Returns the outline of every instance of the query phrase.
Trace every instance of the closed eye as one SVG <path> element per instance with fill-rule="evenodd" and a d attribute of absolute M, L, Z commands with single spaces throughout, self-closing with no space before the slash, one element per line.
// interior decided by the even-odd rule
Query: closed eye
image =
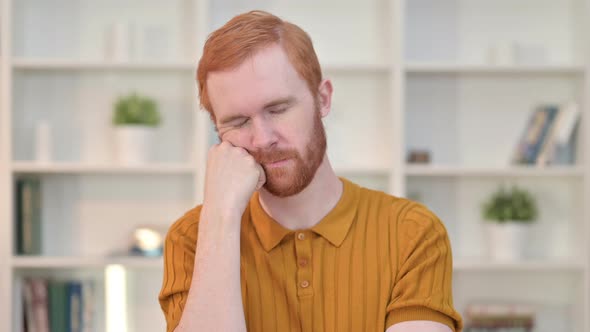
<path fill-rule="evenodd" d="M 283 113 L 288 109 L 285 107 L 281 108 L 274 109 L 268 112 L 271 114 L 279 114 Z"/>
<path fill-rule="evenodd" d="M 247 124 L 249 120 L 249 118 L 244 118 L 240 120 L 233 123 L 232 126 L 236 128 L 239 128 Z"/>

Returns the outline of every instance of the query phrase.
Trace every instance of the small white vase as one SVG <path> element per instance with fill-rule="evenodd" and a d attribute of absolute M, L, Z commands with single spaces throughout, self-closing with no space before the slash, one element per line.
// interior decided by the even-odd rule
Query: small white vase
<path fill-rule="evenodd" d="M 150 152 L 153 144 L 154 128 L 138 125 L 129 125 L 125 126 L 119 126 L 115 127 L 115 154 L 116 160 L 119 164 L 128 165 L 140 165 L 149 162 L 151 158 Z"/>
<path fill-rule="evenodd" d="M 529 225 L 521 222 L 509 221 L 501 223 L 487 221 L 487 234 L 489 255 L 491 259 L 495 261 L 510 262 L 521 261 L 524 257 L 524 250 L 526 243 L 527 234 L 529 231 Z"/>

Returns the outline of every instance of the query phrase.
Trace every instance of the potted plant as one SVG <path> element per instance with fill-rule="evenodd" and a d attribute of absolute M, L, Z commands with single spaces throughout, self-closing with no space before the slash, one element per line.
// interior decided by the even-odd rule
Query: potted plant
<path fill-rule="evenodd" d="M 523 251 L 527 234 L 530 224 L 537 220 L 538 212 L 537 205 L 533 196 L 527 191 L 516 186 L 513 186 L 509 191 L 503 186 L 491 196 L 483 205 L 482 214 L 488 225 L 487 229 L 489 253 L 492 259 L 502 261 L 516 261 L 523 258 Z"/>
<path fill-rule="evenodd" d="M 116 158 L 119 163 L 130 165 L 135 165 L 144 163 L 149 160 L 149 154 L 153 139 L 155 128 L 161 124 L 161 117 L 156 103 L 153 99 L 141 96 L 135 93 L 129 95 L 120 97 L 115 104 L 112 121 L 115 127 L 116 153 Z"/>

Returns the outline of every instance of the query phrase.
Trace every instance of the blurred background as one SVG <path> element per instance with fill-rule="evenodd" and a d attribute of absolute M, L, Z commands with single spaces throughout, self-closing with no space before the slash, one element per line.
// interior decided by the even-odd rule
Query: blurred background
<path fill-rule="evenodd" d="M 489 325 L 521 331 L 590 331 L 590 299 L 589 222 L 590 169 L 585 161 L 590 143 L 587 136 L 590 93 L 590 0 L 252 0 L 102 0 L 0 0 L 0 331 L 22 331 L 35 325 L 49 325 L 52 331 L 165 331 L 165 322 L 156 299 L 162 282 L 161 240 L 170 224 L 201 201 L 207 148 L 217 141 L 208 116 L 199 110 L 194 71 L 207 35 L 235 15 L 253 9 L 267 10 L 302 27 L 311 35 L 326 77 L 331 78 L 335 89 L 332 112 L 325 121 L 329 156 L 338 174 L 362 185 L 423 202 L 439 216 L 448 230 L 454 257 L 453 299 L 470 332 Z"/>

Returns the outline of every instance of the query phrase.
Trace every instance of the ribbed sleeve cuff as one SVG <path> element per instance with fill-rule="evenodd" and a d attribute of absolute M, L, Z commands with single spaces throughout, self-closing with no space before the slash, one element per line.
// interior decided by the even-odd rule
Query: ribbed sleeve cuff
<path fill-rule="evenodd" d="M 425 307 L 414 306 L 412 307 L 406 307 L 398 309 L 388 313 L 386 320 L 386 329 L 395 324 L 406 321 L 421 320 L 425 320 L 438 322 L 447 325 L 452 331 L 457 332 L 461 331 L 456 331 L 455 326 L 454 320 L 450 317 L 444 314 L 429 308 Z"/>

